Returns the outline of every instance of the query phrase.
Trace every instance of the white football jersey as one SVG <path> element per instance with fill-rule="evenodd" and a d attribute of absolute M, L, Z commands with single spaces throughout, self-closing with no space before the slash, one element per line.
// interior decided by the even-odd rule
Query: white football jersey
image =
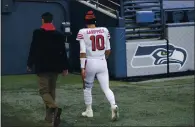
<path fill-rule="evenodd" d="M 94 28 L 85 28 L 80 30 L 77 36 L 76 40 L 80 41 L 80 53 L 86 53 L 86 57 L 89 58 L 105 58 L 105 52 L 106 50 L 110 50 L 110 43 L 109 38 L 110 40 L 110 35 L 108 29 L 104 27 L 98 27 Z"/>

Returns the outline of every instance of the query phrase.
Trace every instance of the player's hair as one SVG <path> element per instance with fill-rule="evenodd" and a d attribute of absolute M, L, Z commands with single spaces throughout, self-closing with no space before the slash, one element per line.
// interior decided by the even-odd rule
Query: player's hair
<path fill-rule="evenodd" d="M 93 12 L 94 11 L 88 11 L 86 15 L 85 16 L 85 24 L 89 25 L 90 24 L 96 24 L 96 18 Z"/>
<path fill-rule="evenodd" d="M 43 16 L 41 16 L 44 21 L 44 23 L 51 23 L 53 19 L 53 15 L 49 12 L 46 12 L 41 15 Z"/>

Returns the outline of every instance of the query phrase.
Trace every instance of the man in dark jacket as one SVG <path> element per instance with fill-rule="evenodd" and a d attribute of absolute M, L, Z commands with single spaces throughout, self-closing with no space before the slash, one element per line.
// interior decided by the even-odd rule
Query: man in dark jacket
<path fill-rule="evenodd" d="M 42 98 L 46 106 L 46 115 L 45 120 L 49 122 L 52 122 L 55 127 L 59 125 L 60 121 L 60 117 L 62 110 L 63 109 L 59 108 L 55 102 L 55 94 L 56 84 L 57 78 L 59 73 L 62 73 L 64 76 L 68 74 L 68 63 L 63 34 L 57 31 L 52 23 L 53 17 L 52 13 L 47 12 L 42 15 L 42 23 L 43 23 L 40 29 L 38 29 L 34 30 L 33 35 L 31 46 L 27 63 L 27 71 L 31 71 L 34 65 L 35 71 L 36 75 L 37 73 L 39 84 L 39 91 Z M 52 117 L 54 118 L 53 121 L 52 121 Z"/>

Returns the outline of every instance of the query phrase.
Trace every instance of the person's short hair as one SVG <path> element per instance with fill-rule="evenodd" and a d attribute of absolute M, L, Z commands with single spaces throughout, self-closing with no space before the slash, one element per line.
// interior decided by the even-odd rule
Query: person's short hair
<path fill-rule="evenodd" d="M 50 12 L 46 12 L 41 15 L 43 16 L 41 16 L 44 21 L 44 23 L 51 23 L 53 20 L 53 16 Z"/>

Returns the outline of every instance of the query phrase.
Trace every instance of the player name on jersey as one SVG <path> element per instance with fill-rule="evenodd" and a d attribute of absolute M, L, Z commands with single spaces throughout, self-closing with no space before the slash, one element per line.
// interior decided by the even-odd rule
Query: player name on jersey
<path fill-rule="evenodd" d="M 95 29 L 97 30 L 87 30 L 87 34 L 97 34 L 104 33 L 104 29 L 98 29 L 100 30 Z"/>

